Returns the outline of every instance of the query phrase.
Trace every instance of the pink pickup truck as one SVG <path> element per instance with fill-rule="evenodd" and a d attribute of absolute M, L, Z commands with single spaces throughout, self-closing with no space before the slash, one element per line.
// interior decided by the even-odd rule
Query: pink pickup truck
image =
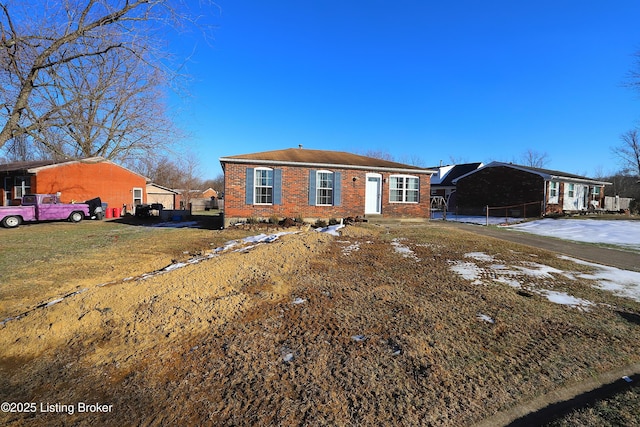
<path fill-rule="evenodd" d="M 75 204 L 64 204 L 60 202 L 56 194 L 35 194 L 33 195 L 23 195 L 21 206 L 7 206 L 0 207 L 0 222 L 4 227 L 9 228 L 17 227 L 23 222 L 43 221 L 54 220 L 68 220 L 72 222 L 79 222 L 90 215 L 90 209 L 89 205 L 85 203 Z"/>

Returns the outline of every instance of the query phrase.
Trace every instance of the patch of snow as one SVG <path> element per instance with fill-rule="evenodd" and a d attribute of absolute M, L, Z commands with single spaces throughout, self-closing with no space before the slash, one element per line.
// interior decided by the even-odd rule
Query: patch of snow
<path fill-rule="evenodd" d="M 496 259 L 491 255 L 489 255 L 483 252 L 473 252 L 463 255 L 468 258 L 472 258 L 478 261 L 492 262 Z"/>
<path fill-rule="evenodd" d="M 551 273 L 562 274 L 564 271 L 548 266 L 532 262 L 524 263 L 530 267 L 518 266 L 513 266 L 526 275 L 534 277 L 546 278 L 550 278 L 552 277 Z"/>
<path fill-rule="evenodd" d="M 514 288 L 518 289 L 522 287 L 521 283 L 518 280 L 510 278 L 504 277 L 499 277 L 493 280 L 496 282 L 501 283 L 502 283 Z"/>
<path fill-rule="evenodd" d="M 283 356 L 283 361 L 286 363 L 290 363 L 294 358 L 294 354 L 292 353 L 288 353 Z"/>
<path fill-rule="evenodd" d="M 285 231 L 271 234 L 262 234 L 251 236 L 246 237 L 241 240 L 244 243 L 270 243 L 278 239 L 284 235 L 296 233 L 297 232 L 283 232 Z"/>
<path fill-rule="evenodd" d="M 550 301 L 557 304 L 566 305 L 576 308 L 581 308 L 586 310 L 590 306 L 594 305 L 592 302 L 569 295 L 567 293 L 550 290 L 541 289 L 533 291 L 545 297 Z"/>
<path fill-rule="evenodd" d="M 472 262 L 454 261 L 449 262 L 453 264 L 450 268 L 450 270 L 458 274 L 463 278 L 467 280 L 473 281 L 474 284 L 481 284 L 482 282 L 478 280 L 482 271 L 482 269 Z"/>
<path fill-rule="evenodd" d="M 47 303 L 46 303 L 45 307 L 49 307 L 60 302 L 64 300 L 64 298 L 59 298 L 54 300 L 53 300 Z"/>
<path fill-rule="evenodd" d="M 359 242 L 356 242 L 344 247 L 342 250 L 343 255 L 349 256 L 352 252 L 360 250 L 360 244 Z M 351 242 L 347 242 L 345 243 L 349 243 Z"/>
<path fill-rule="evenodd" d="M 393 239 L 391 243 L 391 244 L 394 248 L 395 252 L 398 253 L 402 254 L 403 257 L 408 258 L 412 258 L 417 261 L 419 262 L 421 260 L 414 254 L 416 253 L 407 246 L 400 243 L 399 239 Z"/>
<path fill-rule="evenodd" d="M 298 297 L 297 298 L 296 297 L 292 303 L 297 305 L 298 304 L 302 304 L 306 302 L 308 300 Z"/>
<path fill-rule="evenodd" d="M 364 335 L 356 335 L 351 337 L 352 339 L 353 340 L 357 342 L 361 342 L 366 340 L 366 336 Z"/>
<path fill-rule="evenodd" d="M 168 266 L 162 270 L 166 272 L 178 269 L 186 266 L 188 264 L 180 262 L 179 263 L 175 263 Z"/>
<path fill-rule="evenodd" d="M 597 270 L 592 273 L 572 273 L 575 277 L 583 279 L 596 281 L 599 289 L 610 291 L 616 295 L 623 297 L 632 299 L 640 302 L 640 273 L 589 262 L 562 255 L 559 258 L 572 261 L 578 264 L 589 266 Z"/>
<path fill-rule="evenodd" d="M 478 320 L 480 320 L 493 324 L 495 323 L 495 320 L 489 316 L 484 314 L 478 314 L 477 317 Z"/>
<path fill-rule="evenodd" d="M 559 258 L 572 261 L 576 263 L 589 266 L 597 270 L 593 273 L 587 273 L 567 272 L 542 264 L 531 262 L 525 262 L 526 266 L 518 265 L 508 267 L 502 264 L 494 264 L 486 268 L 482 268 L 472 262 L 459 261 L 449 261 L 451 265 L 450 270 L 456 273 L 466 280 L 482 284 L 481 279 L 483 272 L 492 277 L 494 282 L 505 284 L 517 289 L 522 288 L 522 284 L 516 277 L 521 276 L 526 276 L 543 279 L 548 278 L 553 278 L 553 274 L 559 274 L 571 280 L 583 279 L 597 282 L 596 288 L 610 291 L 619 296 L 633 299 L 640 302 L 640 273 L 614 268 L 580 260 L 566 256 L 559 256 Z M 551 302 L 586 310 L 595 303 L 570 295 L 564 292 L 528 287 L 530 291 L 546 298 Z M 483 256 L 478 257 L 484 260 Z"/>
<path fill-rule="evenodd" d="M 337 225 L 333 225 L 326 227 L 316 228 L 315 231 L 320 232 L 327 233 L 331 235 L 337 236 L 341 236 L 340 235 L 337 230 L 338 230 L 344 227 L 344 224 L 335 224 Z"/>
<path fill-rule="evenodd" d="M 571 219 L 551 219 L 548 218 L 529 222 L 511 225 L 509 229 L 538 235 L 554 237 L 562 239 L 591 243 L 597 243 L 614 245 L 636 250 L 640 250 L 640 221 L 618 220 L 605 220 L 585 219 L 581 220 Z"/>

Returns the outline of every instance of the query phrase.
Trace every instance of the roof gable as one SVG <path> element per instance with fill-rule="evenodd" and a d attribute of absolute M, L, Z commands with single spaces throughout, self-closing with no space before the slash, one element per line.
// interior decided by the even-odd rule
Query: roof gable
<path fill-rule="evenodd" d="M 42 170 L 52 168 L 74 164 L 83 163 L 93 164 L 98 163 L 107 163 L 126 170 L 131 173 L 139 176 L 148 181 L 150 179 L 123 166 L 117 164 L 102 157 L 91 157 L 89 158 L 65 160 L 61 161 L 51 160 L 27 161 L 23 162 L 15 162 L 3 164 L 0 164 L 0 172 L 22 172 L 34 174 Z"/>
<path fill-rule="evenodd" d="M 497 162 L 492 162 L 486 165 L 462 175 L 452 181 L 455 183 L 459 180 L 478 172 L 487 168 L 500 167 L 506 167 L 530 173 L 541 176 L 544 180 L 560 180 L 581 182 L 602 185 L 609 185 L 611 183 L 569 173 L 553 170 L 526 166 L 509 163 Z"/>
<path fill-rule="evenodd" d="M 439 179 L 435 179 L 435 177 L 432 177 L 432 186 L 454 186 L 453 180 L 468 173 L 477 169 L 483 165 L 480 161 L 475 163 L 470 163 L 455 165 L 451 165 L 447 166 L 439 167 L 440 175 Z"/>
<path fill-rule="evenodd" d="M 297 148 L 271 151 L 224 157 L 220 158 L 220 163 L 248 163 L 274 165 L 284 165 L 330 167 L 351 167 L 361 169 L 365 168 L 370 169 L 400 171 L 418 173 L 427 173 L 431 174 L 436 172 L 435 170 L 422 168 L 417 166 L 409 165 L 345 152 L 307 149 Z"/>
<path fill-rule="evenodd" d="M 160 185 L 152 182 L 150 182 L 146 184 L 147 192 L 149 193 L 151 188 L 155 188 L 163 191 L 167 193 L 178 194 L 180 194 L 178 192 L 172 189 Z"/>

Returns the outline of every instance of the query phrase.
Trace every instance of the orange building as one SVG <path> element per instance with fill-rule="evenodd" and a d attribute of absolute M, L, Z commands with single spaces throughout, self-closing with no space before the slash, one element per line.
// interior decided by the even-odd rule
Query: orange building
<path fill-rule="evenodd" d="M 147 178 L 128 169 L 100 157 L 79 160 L 56 161 L 48 160 L 0 164 L 0 181 L 3 185 L 3 189 L 0 193 L 0 205 L 10 205 L 12 200 L 21 198 L 23 194 L 44 193 L 60 193 L 62 203 L 80 202 L 98 197 L 111 208 L 126 208 L 126 212 L 133 212 L 135 206 L 146 202 L 146 190 Z"/>

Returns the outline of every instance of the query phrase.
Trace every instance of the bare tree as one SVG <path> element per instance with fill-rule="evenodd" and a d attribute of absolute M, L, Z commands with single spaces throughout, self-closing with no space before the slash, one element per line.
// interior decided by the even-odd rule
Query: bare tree
<path fill-rule="evenodd" d="M 214 178 L 203 181 L 202 186 L 203 189 L 211 188 L 215 190 L 219 193 L 222 193 L 224 190 L 224 176 L 223 174 L 219 174 Z"/>
<path fill-rule="evenodd" d="M 54 92 L 57 96 L 66 99 L 78 98 L 75 102 L 68 102 L 59 110 L 67 125 L 56 129 L 64 135 L 63 141 L 67 143 L 61 148 L 51 146 L 49 137 L 41 141 L 52 151 L 62 150 L 64 154 L 73 157 L 84 157 L 101 156 L 108 159 L 120 159 L 144 157 L 170 145 L 179 134 L 164 112 L 163 98 L 161 88 L 163 81 L 162 75 L 155 69 L 151 69 L 139 61 L 128 51 L 120 53 L 113 51 L 102 56 L 98 64 L 91 64 L 82 72 L 75 72 L 71 68 L 65 78 L 61 77 L 55 84 Z"/>
<path fill-rule="evenodd" d="M 108 158 L 126 158 L 158 147 L 172 131 L 159 102 L 160 89 L 171 73 L 169 57 L 164 49 L 159 30 L 180 25 L 188 20 L 188 2 L 181 0 L 70 0 L 54 2 L 0 0 L 0 148 L 14 138 L 26 135 L 52 152 L 61 155 L 81 156 L 102 155 Z"/>
<path fill-rule="evenodd" d="M 626 132 L 620 136 L 622 143 L 620 146 L 612 148 L 613 153 L 617 156 L 620 161 L 624 173 L 634 175 L 640 178 L 640 133 L 638 129 L 634 129 Z"/>
<path fill-rule="evenodd" d="M 449 158 L 450 165 L 454 165 L 459 164 L 469 163 L 466 157 L 450 155 Z M 442 160 L 440 162 L 442 165 Z"/>
<path fill-rule="evenodd" d="M 9 141 L 5 147 L 5 157 L 2 159 L 8 162 L 25 161 L 36 160 L 36 155 L 31 146 L 30 142 L 24 134 Z"/>
<path fill-rule="evenodd" d="M 531 149 L 527 149 L 521 156 L 521 160 L 522 164 L 526 166 L 538 168 L 542 168 L 550 161 L 549 156 L 546 152 L 539 152 L 535 150 Z"/>
<path fill-rule="evenodd" d="M 192 200 L 194 190 L 203 190 L 203 182 L 201 178 L 199 159 L 193 154 L 189 152 L 179 157 L 175 157 L 171 158 L 164 156 L 158 159 L 152 158 L 143 159 L 138 161 L 130 167 L 157 184 L 181 192 L 182 200 L 186 206 Z"/>
<path fill-rule="evenodd" d="M 634 65 L 632 69 L 627 73 L 627 77 L 623 84 L 628 87 L 637 91 L 640 92 L 640 51 L 637 51 L 634 56 Z"/>
<path fill-rule="evenodd" d="M 138 162 L 132 169 L 137 171 L 144 176 L 148 178 L 154 183 L 172 189 L 176 189 L 181 187 L 182 175 L 179 165 L 165 156 L 157 158 L 147 158 Z"/>
<path fill-rule="evenodd" d="M 191 193 L 196 190 L 201 190 L 202 181 L 200 177 L 200 168 L 198 159 L 194 154 L 188 153 L 182 158 L 178 164 L 182 176 L 180 190 L 182 190 L 182 195 L 181 199 L 184 203 L 187 207 L 194 195 Z"/>
<path fill-rule="evenodd" d="M 399 159 L 400 163 L 421 167 L 426 167 L 426 162 L 418 155 L 414 153 L 409 155 L 404 155 Z"/>
<path fill-rule="evenodd" d="M 394 156 L 388 152 L 383 150 L 368 150 L 361 154 L 361 155 L 382 160 L 390 161 L 394 161 Z"/>

